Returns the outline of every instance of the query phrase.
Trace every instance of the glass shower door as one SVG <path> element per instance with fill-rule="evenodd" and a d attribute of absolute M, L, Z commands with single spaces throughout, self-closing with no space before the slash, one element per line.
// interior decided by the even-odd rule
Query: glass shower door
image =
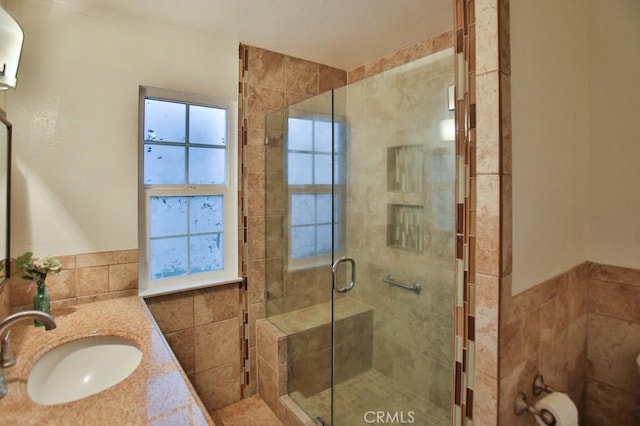
<path fill-rule="evenodd" d="M 453 82 L 453 53 L 446 50 L 335 90 L 333 94 L 334 142 L 333 215 L 338 225 L 334 229 L 332 321 L 332 425 L 398 424 L 451 425 L 451 400 L 453 328 L 455 148 L 453 138 L 454 114 L 448 108 L 448 88 Z"/>
<path fill-rule="evenodd" d="M 451 421 L 454 258 L 454 197 L 455 175 L 454 112 L 448 109 L 448 88 L 453 82 L 453 51 L 449 49 L 296 104 L 267 116 L 266 183 L 266 317 L 287 336 L 287 394 L 314 421 L 340 426 L 384 424 L 450 425 Z"/>

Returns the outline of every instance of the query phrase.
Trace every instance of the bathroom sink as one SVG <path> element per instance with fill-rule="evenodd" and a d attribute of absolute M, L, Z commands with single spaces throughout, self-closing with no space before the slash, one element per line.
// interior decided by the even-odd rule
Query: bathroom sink
<path fill-rule="evenodd" d="M 142 352 L 134 342 L 124 338 L 113 336 L 93 336 L 71 341 L 56 347 L 44 355 L 36 361 L 29 375 L 27 382 L 27 391 L 29 396 L 33 401 L 45 405 L 53 405 L 78 400 L 103 391 L 120 382 L 132 374 L 140 363 L 142 358 Z"/>

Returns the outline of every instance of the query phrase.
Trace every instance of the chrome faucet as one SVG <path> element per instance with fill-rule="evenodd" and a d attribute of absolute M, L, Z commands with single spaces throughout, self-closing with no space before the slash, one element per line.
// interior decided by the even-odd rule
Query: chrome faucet
<path fill-rule="evenodd" d="M 9 328 L 15 323 L 24 320 L 40 320 L 44 325 L 46 330 L 50 330 L 56 328 L 56 323 L 53 317 L 49 314 L 39 311 L 30 310 L 20 312 L 10 315 L 0 322 L 0 340 L 1 344 L 0 353 L 0 370 L 15 365 L 16 361 L 10 346 L 9 338 L 11 331 Z M 3 376 L 0 372 L 0 398 L 4 397 L 9 392 L 5 385 Z"/>

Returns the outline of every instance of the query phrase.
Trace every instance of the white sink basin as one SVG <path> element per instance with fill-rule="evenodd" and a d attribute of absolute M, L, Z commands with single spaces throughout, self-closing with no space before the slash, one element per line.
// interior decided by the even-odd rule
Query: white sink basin
<path fill-rule="evenodd" d="M 91 336 L 91 337 L 74 340 L 59 346 L 48 352 L 36 361 L 29 375 L 27 383 L 27 391 L 29 396 L 33 401 L 45 405 L 59 404 L 84 398 L 102 391 L 120 382 L 132 374 L 139 364 L 142 358 L 142 352 L 134 342 L 124 338 L 112 336 Z"/>

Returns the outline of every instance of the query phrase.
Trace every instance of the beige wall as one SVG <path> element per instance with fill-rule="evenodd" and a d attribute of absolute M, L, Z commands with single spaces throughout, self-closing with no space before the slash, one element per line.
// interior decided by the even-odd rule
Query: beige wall
<path fill-rule="evenodd" d="M 14 125 L 14 150 L 12 228 L 12 254 L 30 249 L 37 255 L 78 253 L 137 248 L 137 158 L 138 84 L 233 98 L 237 97 L 237 41 L 216 39 L 212 36 L 169 26 L 158 28 L 144 22 L 119 18 L 89 6 L 37 0 L 9 0 L 7 9 L 21 24 L 26 34 L 20 69 L 20 86 L 7 95 L 8 116 Z"/>
<path fill-rule="evenodd" d="M 586 8 L 576 6 L 575 2 L 562 2 L 544 0 L 535 2 L 511 1 L 511 54 L 513 157 L 513 293 L 518 293 L 540 282 L 564 271 L 586 259 L 586 239 L 585 235 L 587 191 L 587 106 L 588 102 L 587 81 L 587 17 Z"/>
<path fill-rule="evenodd" d="M 639 137 L 633 126 L 640 110 L 640 58 L 634 54 L 640 47 L 637 25 L 640 18 L 640 4 L 632 0 L 618 0 L 606 3 L 591 1 L 587 6 L 547 0 L 542 2 L 511 2 L 513 153 L 514 174 L 513 293 L 518 293 L 585 260 L 631 267 L 640 267 L 640 247 L 638 214 L 640 207 L 640 192 L 628 190 L 630 183 L 640 181 L 640 170 L 633 161 L 640 153 Z M 540 31 L 540 22 L 544 22 L 544 31 Z"/>
<path fill-rule="evenodd" d="M 6 111 L 6 91 L 0 91 L 0 110 L 7 112 Z M 0 0 L 0 6 L 4 7 L 6 11 L 6 7 L 7 1 L 5 0 Z M 1 112 L 0 112 L 1 115 L 3 113 Z"/>
<path fill-rule="evenodd" d="M 587 226 L 587 260 L 640 269 L 640 193 L 637 189 L 637 184 L 640 180 L 640 171 L 636 159 L 640 157 L 640 135 L 636 130 L 640 109 L 640 57 L 637 53 L 640 49 L 640 3 L 636 0 L 617 0 L 609 2 L 590 0 L 589 30 L 588 34 L 589 50 L 588 72 L 589 84 L 589 109 L 588 113 L 589 135 L 589 160 Z"/>

